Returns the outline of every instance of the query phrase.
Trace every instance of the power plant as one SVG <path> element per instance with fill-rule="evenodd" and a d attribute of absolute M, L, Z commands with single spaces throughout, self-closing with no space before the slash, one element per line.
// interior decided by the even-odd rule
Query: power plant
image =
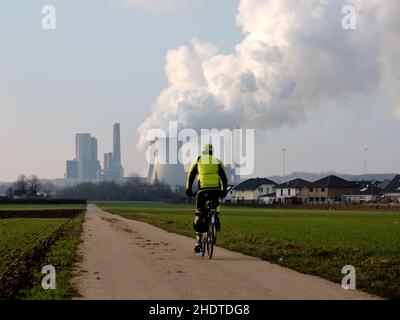
<path fill-rule="evenodd" d="M 113 152 L 105 153 L 104 158 L 103 169 L 101 173 L 101 179 L 105 180 L 109 180 L 122 179 L 124 176 L 124 170 L 121 163 L 121 157 L 120 134 L 120 124 L 116 123 L 113 127 Z"/>
<path fill-rule="evenodd" d="M 181 186 L 185 184 L 186 175 L 183 164 L 179 162 L 178 153 L 182 144 L 177 138 L 167 137 L 169 138 L 161 138 L 153 141 L 150 147 L 152 153 L 152 163 L 149 164 L 148 176 L 148 181 L 153 184 L 160 183 L 164 183 L 168 184 L 172 187 Z M 173 151 L 171 148 L 177 149 Z"/>
<path fill-rule="evenodd" d="M 183 165 L 179 160 L 179 153 L 183 144 L 181 141 L 174 137 L 167 137 L 165 138 L 160 138 L 152 142 L 150 146 L 152 155 L 152 161 L 149 165 L 147 178 L 149 183 L 153 184 L 158 183 L 164 183 L 168 184 L 172 187 L 183 186 L 186 182 L 186 173 Z M 240 180 L 239 176 L 235 174 L 235 166 L 229 164 L 225 166 L 229 184 L 238 184 Z"/>
<path fill-rule="evenodd" d="M 85 181 L 98 179 L 101 167 L 97 157 L 97 139 L 93 137 L 88 133 L 80 133 L 75 135 L 75 150 L 76 156 L 74 160 L 67 161 L 66 166 L 66 174 L 65 178 L 80 181 Z"/>
<path fill-rule="evenodd" d="M 101 168 L 100 161 L 98 161 L 98 142 L 96 138 L 92 137 L 90 133 L 78 133 L 75 137 L 75 159 L 66 161 L 66 172 L 64 180 L 66 184 L 71 184 L 89 181 L 114 180 L 120 180 L 124 178 L 124 169 L 121 163 L 120 127 L 120 123 L 115 123 L 113 129 L 113 152 L 105 153 L 104 158 L 103 169 Z"/>
<path fill-rule="evenodd" d="M 78 133 L 75 137 L 75 159 L 66 161 L 66 173 L 62 183 L 65 185 L 72 185 L 82 182 L 95 182 L 111 180 L 114 181 L 122 181 L 124 178 L 124 169 L 121 162 L 121 147 L 120 124 L 116 122 L 113 126 L 113 148 L 112 152 L 105 152 L 103 158 L 103 167 L 98 159 L 98 142 L 96 138 L 92 137 L 90 133 Z M 184 165 L 181 161 L 182 158 L 180 154 L 183 144 L 176 136 L 168 136 L 163 138 L 158 138 L 151 142 L 148 150 L 151 159 L 149 163 L 147 177 L 143 178 L 152 184 L 162 183 L 170 185 L 173 188 L 185 185 L 186 181 L 186 174 Z M 228 178 L 230 184 L 238 184 L 240 179 L 235 173 L 235 165 L 225 164 L 226 171 Z"/>

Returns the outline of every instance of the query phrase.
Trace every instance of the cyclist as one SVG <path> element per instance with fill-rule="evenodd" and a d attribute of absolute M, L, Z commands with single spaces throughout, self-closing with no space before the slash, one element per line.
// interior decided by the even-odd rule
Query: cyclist
<path fill-rule="evenodd" d="M 193 225 L 196 232 L 196 237 L 195 252 L 200 252 L 201 246 L 201 232 L 205 232 L 204 228 L 207 228 L 207 222 L 203 218 L 207 213 L 207 208 L 206 208 L 208 201 L 212 201 L 215 205 L 216 213 L 216 228 L 218 232 L 220 229 L 220 224 L 219 215 L 221 206 L 220 205 L 220 198 L 226 197 L 228 184 L 228 179 L 225 170 L 224 165 L 220 160 L 213 156 L 213 148 L 212 144 L 205 144 L 202 150 L 202 155 L 195 159 L 192 163 L 188 172 L 186 186 L 186 195 L 189 196 L 193 195 L 192 188 L 195 179 L 198 174 L 198 190 L 196 200 L 196 211 Z"/>

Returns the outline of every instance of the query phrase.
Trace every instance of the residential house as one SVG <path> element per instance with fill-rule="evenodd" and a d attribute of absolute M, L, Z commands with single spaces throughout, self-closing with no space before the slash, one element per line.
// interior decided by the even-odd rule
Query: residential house
<path fill-rule="evenodd" d="M 299 193 L 301 192 L 303 188 L 311 184 L 310 183 L 310 182 L 299 178 L 277 185 L 276 188 L 276 198 L 278 203 L 288 203 L 292 204 L 300 202 L 298 198 Z"/>
<path fill-rule="evenodd" d="M 383 190 L 387 187 L 392 180 L 386 179 L 387 180 L 378 181 L 374 182 L 376 183 L 376 187 L 377 186 Z"/>
<path fill-rule="evenodd" d="M 234 188 L 235 196 L 237 201 L 259 201 L 260 196 L 273 193 L 275 190 L 276 183 L 268 179 L 264 178 L 252 178 L 242 182 Z"/>
<path fill-rule="evenodd" d="M 277 203 L 276 194 L 276 192 L 273 192 L 273 193 L 262 195 L 259 197 L 259 201 L 266 204 L 273 204 Z"/>
<path fill-rule="evenodd" d="M 345 194 L 344 193 L 343 198 L 346 203 L 351 203 L 358 204 L 372 202 L 379 200 L 382 194 L 383 190 L 379 187 L 377 182 L 363 182 L 356 188 L 351 192 L 349 194 Z"/>
<path fill-rule="evenodd" d="M 343 200 L 343 194 L 350 194 L 357 186 L 356 182 L 349 181 L 333 175 L 331 175 L 316 181 L 304 187 L 300 193 L 298 194 L 298 198 L 304 203 L 312 204 L 329 203 L 341 203 Z"/>
<path fill-rule="evenodd" d="M 400 175 L 396 175 L 392 180 L 386 187 L 383 191 L 383 197 L 385 201 L 392 202 L 400 202 Z"/>

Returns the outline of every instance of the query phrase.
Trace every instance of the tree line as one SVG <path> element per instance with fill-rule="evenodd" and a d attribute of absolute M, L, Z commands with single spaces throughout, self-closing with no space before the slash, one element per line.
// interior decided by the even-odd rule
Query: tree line
<path fill-rule="evenodd" d="M 85 199 L 91 201 L 181 201 L 184 197 L 184 192 L 183 188 L 178 188 L 172 189 L 169 185 L 160 183 L 150 184 L 142 181 L 138 178 L 132 178 L 122 184 L 114 181 L 103 181 L 98 183 L 86 182 L 62 189 L 58 193 L 58 197 L 72 199 Z"/>
<path fill-rule="evenodd" d="M 27 198 L 34 198 L 39 196 L 39 192 L 42 187 L 42 183 L 36 175 L 32 175 L 28 177 L 22 174 L 18 177 L 17 181 L 12 184 L 7 190 L 7 197 L 11 199 L 16 197 Z"/>
<path fill-rule="evenodd" d="M 171 201 L 175 202 L 185 199 L 184 192 L 184 187 L 176 188 L 171 188 L 169 185 L 161 183 L 150 184 L 137 177 L 132 177 L 124 182 L 109 181 L 95 182 L 83 182 L 69 187 L 61 188 L 57 188 L 53 185 L 43 182 L 35 175 L 28 176 L 20 175 L 16 181 L 7 189 L 7 199 L 64 199 L 80 199 L 92 201 Z"/>

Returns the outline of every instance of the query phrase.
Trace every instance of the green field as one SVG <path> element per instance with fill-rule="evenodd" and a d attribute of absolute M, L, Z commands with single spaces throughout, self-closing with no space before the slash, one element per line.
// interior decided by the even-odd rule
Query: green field
<path fill-rule="evenodd" d="M 68 219 L 0 219 L 0 297 L 11 297 L 15 293 L 16 285 L 21 281 L 21 276 L 27 272 L 33 260 L 37 259 L 49 242 L 56 237 Z"/>
<path fill-rule="evenodd" d="M 357 272 L 357 288 L 375 294 L 389 298 L 400 298 L 400 213 L 392 212 L 316 211 L 276 209 L 224 207 L 222 213 L 222 229 L 218 239 L 218 244 L 223 247 L 255 256 L 306 273 L 320 276 L 340 284 L 343 277 L 341 270 L 344 265 L 353 265 Z M 108 211 L 125 217 L 151 223 L 172 232 L 194 237 L 192 226 L 194 206 L 153 203 L 111 203 L 99 203 L 99 206 Z"/>
<path fill-rule="evenodd" d="M 0 204 L 0 211 L 2 210 L 6 211 L 15 210 L 25 210 L 23 211 L 32 210 L 32 211 L 39 210 L 52 210 L 77 209 L 81 209 L 86 207 L 86 205 L 78 204 L 43 204 L 45 205 L 39 204 L 28 205 L 22 204 Z"/>
<path fill-rule="evenodd" d="M 72 218 L 38 218 L 34 217 L 22 218 L 0 219 L 0 299 L 64 299 L 69 297 L 75 292 L 70 283 L 70 269 L 74 262 L 75 254 L 80 238 L 83 214 L 77 214 Z M 0 205 L 0 210 L 35 212 L 42 210 L 50 210 L 56 212 L 60 210 L 85 209 L 83 205 Z M 57 290 L 42 290 L 41 285 L 42 276 L 41 267 L 49 264 L 53 265 L 57 272 Z"/>
<path fill-rule="evenodd" d="M 82 229 L 83 215 L 73 219 L 68 219 L 67 223 L 63 226 L 63 230 L 60 236 L 46 251 L 39 264 L 37 262 L 31 275 L 23 285 L 19 291 L 17 298 L 19 299 L 42 300 L 68 299 L 78 295 L 76 289 L 71 282 L 71 270 L 75 263 L 76 259 L 76 251 L 81 241 L 80 236 Z M 56 283 L 57 285 L 55 290 L 43 290 L 41 283 L 43 275 L 41 269 L 43 265 L 52 265 L 55 267 L 57 274 Z"/>

